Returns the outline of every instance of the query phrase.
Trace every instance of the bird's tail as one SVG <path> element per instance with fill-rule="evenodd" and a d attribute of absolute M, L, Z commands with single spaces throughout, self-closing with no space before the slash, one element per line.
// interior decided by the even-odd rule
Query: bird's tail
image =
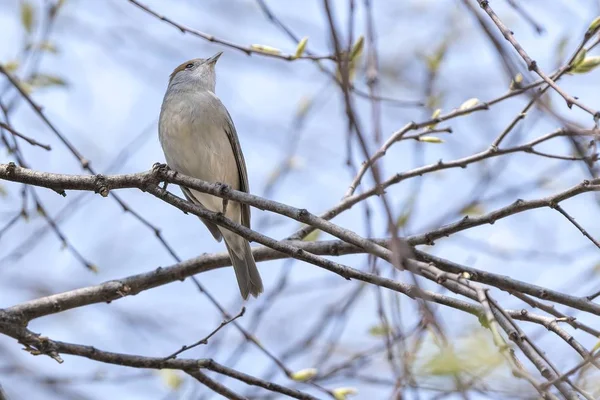
<path fill-rule="evenodd" d="M 263 292 L 263 284 L 250 248 L 249 242 L 244 238 L 232 232 L 223 229 L 222 232 L 234 269 L 241 295 L 244 299 L 248 298 L 249 294 L 256 297 Z"/>

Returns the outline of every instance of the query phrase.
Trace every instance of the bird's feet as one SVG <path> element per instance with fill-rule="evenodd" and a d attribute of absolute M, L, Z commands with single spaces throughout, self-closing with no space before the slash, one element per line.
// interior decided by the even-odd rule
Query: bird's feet
<path fill-rule="evenodd" d="M 158 162 L 153 164 L 152 169 L 151 169 L 153 174 L 157 175 L 159 174 L 168 172 L 170 170 L 169 166 L 165 163 L 158 163 Z"/>
<path fill-rule="evenodd" d="M 220 186 L 219 187 L 219 192 L 224 193 L 230 190 L 231 188 L 230 186 L 224 183 L 218 182 L 215 183 Z M 225 215 L 227 210 L 228 202 L 229 200 L 226 198 L 222 198 L 222 214 Z"/>
<path fill-rule="evenodd" d="M 171 170 L 169 166 L 167 164 L 163 163 L 155 163 L 152 167 L 152 173 L 160 180 L 167 172 Z M 166 194 L 166 190 L 168 186 L 168 182 L 166 181 L 165 180 L 161 189 L 162 190 L 162 194 L 164 195 Z"/>

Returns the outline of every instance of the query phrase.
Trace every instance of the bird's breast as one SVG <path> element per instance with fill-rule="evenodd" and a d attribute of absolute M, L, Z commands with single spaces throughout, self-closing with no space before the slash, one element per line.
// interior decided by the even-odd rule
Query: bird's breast
<path fill-rule="evenodd" d="M 219 182 L 226 183 L 234 188 L 239 189 L 239 175 L 235 158 L 231 144 L 225 130 L 224 119 L 219 111 L 203 100 L 202 96 L 183 95 L 179 96 L 167 96 L 164 100 L 159 123 L 159 132 L 160 140 L 168 165 L 172 168 L 184 174 L 210 182 Z"/>

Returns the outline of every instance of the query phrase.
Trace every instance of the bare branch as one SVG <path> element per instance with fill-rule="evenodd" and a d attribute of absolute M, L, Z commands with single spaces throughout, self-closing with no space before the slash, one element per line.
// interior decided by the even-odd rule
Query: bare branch
<path fill-rule="evenodd" d="M 202 339 L 190 345 L 186 345 L 182 346 L 182 348 L 168 356 L 164 359 L 171 359 L 175 358 L 180 354 L 187 350 L 191 349 L 200 345 L 206 345 L 209 339 L 213 336 L 220 330 L 227 325 L 232 322 L 244 315 L 246 308 L 242 307 L 241 311 L 235 316 L 226 320 L 222 321 L 222 323 L 208 335 Z"/>
<path fill-rule="evenodd" d="M 249 55 L 254 54 L 258 54 L 263 56 L 276 58 L 288 61 L 293 61 L 298 59 L 321 60 L 334 60 L 335 58 L 330 55 L 326 56 L 304 55 L 298 56 L 287 54 L 283 54 L 278 51 L 266 51 L 259 48 L 242 46 L 226 40 L 218 38 L 212 35 L 190 28 L 176 22 L 154 11 L 147 6 L 142 4 L 136 0 L 127 0 L 146 12 L 174 27 L 178 29 L 183 33 L 188 33 L 194 36 L 199 37 L 208 41 L 220 44 L 243 52 Z"/>

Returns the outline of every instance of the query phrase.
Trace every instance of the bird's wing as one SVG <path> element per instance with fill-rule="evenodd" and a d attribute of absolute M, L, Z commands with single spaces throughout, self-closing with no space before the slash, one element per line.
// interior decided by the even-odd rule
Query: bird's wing
<path fill-rule="evenodd" d="M 249 185 L 245 161 L 237 134 L 235 127 L 230 115 L 225 107 L 222 106 L 225 111 L 226 115 L 225 133 L 226 133 L 233 150 L 239 174 L 240 186 L 239 190 L 244 192 L 249 193 Z M 250 227 L 250 209 L 248 205 L 240 203 L 242 224 L 247 227 Z"/>

